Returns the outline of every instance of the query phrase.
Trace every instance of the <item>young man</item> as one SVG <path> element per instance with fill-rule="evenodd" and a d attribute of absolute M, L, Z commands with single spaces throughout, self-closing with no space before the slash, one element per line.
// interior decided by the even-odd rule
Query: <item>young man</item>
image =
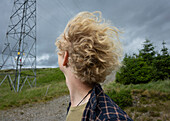
<path fill-rule="evenodd" d="M 68 108 L 67 116 L 66 121 L 115 121 L 126 120 L 131 121 L 127 114 L 115 104 L 115 102 L 110 99 L 104 92 L 101 87 L 99 83 L 104 82 L 106 76 L 110 74 L 114 70 L 115 70 L 120 66 L 119 59 L 121 55 L 121 48 L 118 40 L 118 36 L 119 30 L 116 28 L 111 26 L 106 22 L 104 20 L 101 16 L 101 12 L 92 12 L 94 13 L 86 12 L 81 12 L 71 20 L 68 23 L 65 29 L 63 34 L 57 39 L 56 43 L 58 50 L 58 63 L 61 70 L 64 74 L 66 78 L 66 83 L 68 87 L 70 94 L 70 99 L 71 101 Z"/>

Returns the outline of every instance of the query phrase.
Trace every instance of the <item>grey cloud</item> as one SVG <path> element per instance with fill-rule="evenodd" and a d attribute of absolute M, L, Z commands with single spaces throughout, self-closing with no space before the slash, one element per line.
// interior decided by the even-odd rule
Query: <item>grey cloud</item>
<path fill-rule="evenodd" d="M 161 44 L 164 39 L 167 43 L 167 47 L 170 48 L 170 15 L 169 17 L 170 10 L 169 5 L 170 7 L 170 0 L 143 0 L 139 1 L 135 0 L 126 0 L 122 1 L 112 0 L 66 0 L 59 1 L 53 0 L 48 1 L 46 0 L 37 1 L 37 58 L 41 58 L 45 55 L 49 55 L 49 59 L 42 59 L 37 62 L 38 67 L 51 66 L 57 66 L 57 55 L 55 52 L 56 48 L 54 44 L 57 38 L 63 31 L 68 21 L 80 11 L 94 11 L 98 10 L 102 12 L 103 16 L 106 20 L 110 20 L 113 24 L 115 26 L 124 31 L 123 37 L 121 40 L 123 44 L 125 53 L 137 53 L 138 49 L 142 48 L 142 43 L 146 38 L 150 39 L 157 48 L 157 49 L 161 48 Z M 0 29 L 0 49 L 4 40 L 5 34 L 12 8 L 12 4 L 10 1 L 2 0 L 0 6 L 0 16 L 1 14 L 0 23 L 0 27 L 4 29 Z"/>
<path fill-rule="evenodd" d="M 57 67 L 58 66 L 58 62 L 57 61 L 58 61 L 57 54 L 48 54 L 47 58 L 44 58 L 40 60 L 37 60 L 37 64 L 38 66 L 53 66 L 53 67 Z M 44 56 L 43 54 L 42 56 L 39 56 L 41 58 L 41 57 Z M 46 56 L 46 55 L 45 55 Z"/>

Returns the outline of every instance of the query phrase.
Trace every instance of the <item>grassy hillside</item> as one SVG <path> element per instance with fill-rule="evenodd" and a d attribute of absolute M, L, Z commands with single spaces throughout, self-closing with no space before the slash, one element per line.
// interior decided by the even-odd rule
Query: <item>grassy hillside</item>
<path fill-rule="evenodd" d="M 142 84 L 132 85 L 134 84 L 128 85 L 124 85 L 113 82 L 112 82 L 104 87 L 106 88 L 104 88 L 106 92 L 119 106 L 125 110 L 132 119 L 139 121 L 160 121 L 169 120 L 170 118 L 170 113 L 169 115 L 170 107 L 170 80 L 166 80 L 164 81 L 151 82 L 146 84 Z"/>
<path fill-rule="evenodd" d="M 37 83 L 36 87 L 30 88 L 27 82 L 24 86 L 21 92 L 17 93 L 14 93 L 16 92 L 10 90 L 10 87 L 7 80 L 0 86 L 0 109 L 6 109 L 12 107 L 16 107 L 25 104 L 30 103 L 41 102 L 49 100 L 53 98 L 56 98 L 63 95 L 68 94 L 68 91 L 65 82 L 65 78 L 63 74 L 59 69 L 60 68 L 50 68 L 46 69 L 37 69 L 37 76 L 36 81 L 37 79 Z M 0 81 L 2 80 L 3 76 L 0 76 Z M 26 71 L 25 71 L 24 73 L 30 73 Z M 2 74 L 2 71 L 1 72 Z"/>
<path fill-rule="evenodd" d="M 107 94 L 122 108 L 129 114 L 132 119 L 142 121 L 146 120 L 150 121 L 155 120 L 157 121 L 166 120 L 170 119 L 170 113 L 169 115 L 170 105 L 170 80 L 164 80 L 166 81 L 149 82 L 151 83 L 132 85 L 134 84 L 129 85 L 125 85 L 113 82 L 110 83 L 104 86 L 104 89 Z M 8 108 L 21 106 L 22 105 L 30 103 L 43 102 L 56 98 L 63 95 L 68 94 L 68 90 L 65 83 L 65 78 L 63 74 L 59 69 L 60 68 L 50 68 L 46 69 L 38 69 L 37 72 L 37 86 L 33 88 L 30 88 L 27 83 L 27 85 L 25 85 L 22 91 L 18 93 L 11 91 L 7 80 L 0 87 L 0 110 L 8 109 Z M 1 75 L 0 79 L 1 81 L 3 77 Z M 30 73 L 26 71 L 25 71 L 24 73 Z"/>

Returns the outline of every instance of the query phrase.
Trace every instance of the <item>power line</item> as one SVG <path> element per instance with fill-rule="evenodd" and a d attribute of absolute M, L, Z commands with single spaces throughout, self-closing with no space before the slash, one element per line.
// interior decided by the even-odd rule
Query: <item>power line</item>
<path fill-rule="evenodd" d="M 79 11 L 83 11 L 81 9 L 75 0 L 72 0 L 74 4 L 79 10 Z"/>
<path fill-rule="evenodd" d="M 46 8 L 39 4 L 37 4 L 41 9 L 42 7 L 42 11 L 44 8 L 46 12 L 47 10 L 48 15 L 50 13 L 49 9 Z M 57 16 L 53 16 L 53 20 L 54 19 L 60 23 L 61 21 L 57 18 L 55 17 Z M 42 17 L 39 13 L 37 14 L 40 15 Z M 44 16 L 43 18 L 45 18 Z M 49 6 L 49 8 L 50 8 L 50 7 Z M 46 20 L 47 20 L 47 19 L 46 18 Z"/>
<path fill-rule="evenodd" d="M 58 28 L 58 26 L 50 21 L 48 20 L 44 17 L 39 14 L 36 15 L 41 18 L 43 19 L 41 20 L 43 20 L 50 25 L 50 27 L 54 28 Z"/>
<path fill-rule="evenodd" d="M 71 11 L 67 10 L 67 7 L 63 5 L 63 3 L 59 0 L 54 0 L 56 4 L 62 7 L 62 8 L 66 15 L 70 18 L 72 17 L 70 12 Z M 57 3 L 58 3 L 59 4 L 57 4 Z"/>

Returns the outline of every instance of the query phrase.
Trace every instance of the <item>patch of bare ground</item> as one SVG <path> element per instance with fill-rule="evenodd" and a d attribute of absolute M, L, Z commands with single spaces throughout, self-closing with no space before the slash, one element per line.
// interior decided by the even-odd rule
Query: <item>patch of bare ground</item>
<path fill-rule="evenodd" d="M 13 108 L 5 110 L 0 110 L 0 121 L 65 121 L 66 117 L 67 108 L 69 101 L 70 100 L 68 95 L 64 96 L 54 99 L 51 101 L 32 104 L 28 104 L 15 108 Z M 108 83 L 113 80 L 114 80 L 115 76 L 116 75 L 111 74 L 111 75 L 107 77 L 105 83 L 102 84 L 102 86 Z"/>
<path fill-rule="evenodd" d="M 0 121 L 65 121 L 66 115 L 66 111 L 68 104 L 69 100 L 69 96 L 63 96 L 56 99 L 51 100 L 53 101 L 49 101 L 45 103 L 27 104 L 23 106 L 16 108 L 5 110 L 0 111 Z"/>

